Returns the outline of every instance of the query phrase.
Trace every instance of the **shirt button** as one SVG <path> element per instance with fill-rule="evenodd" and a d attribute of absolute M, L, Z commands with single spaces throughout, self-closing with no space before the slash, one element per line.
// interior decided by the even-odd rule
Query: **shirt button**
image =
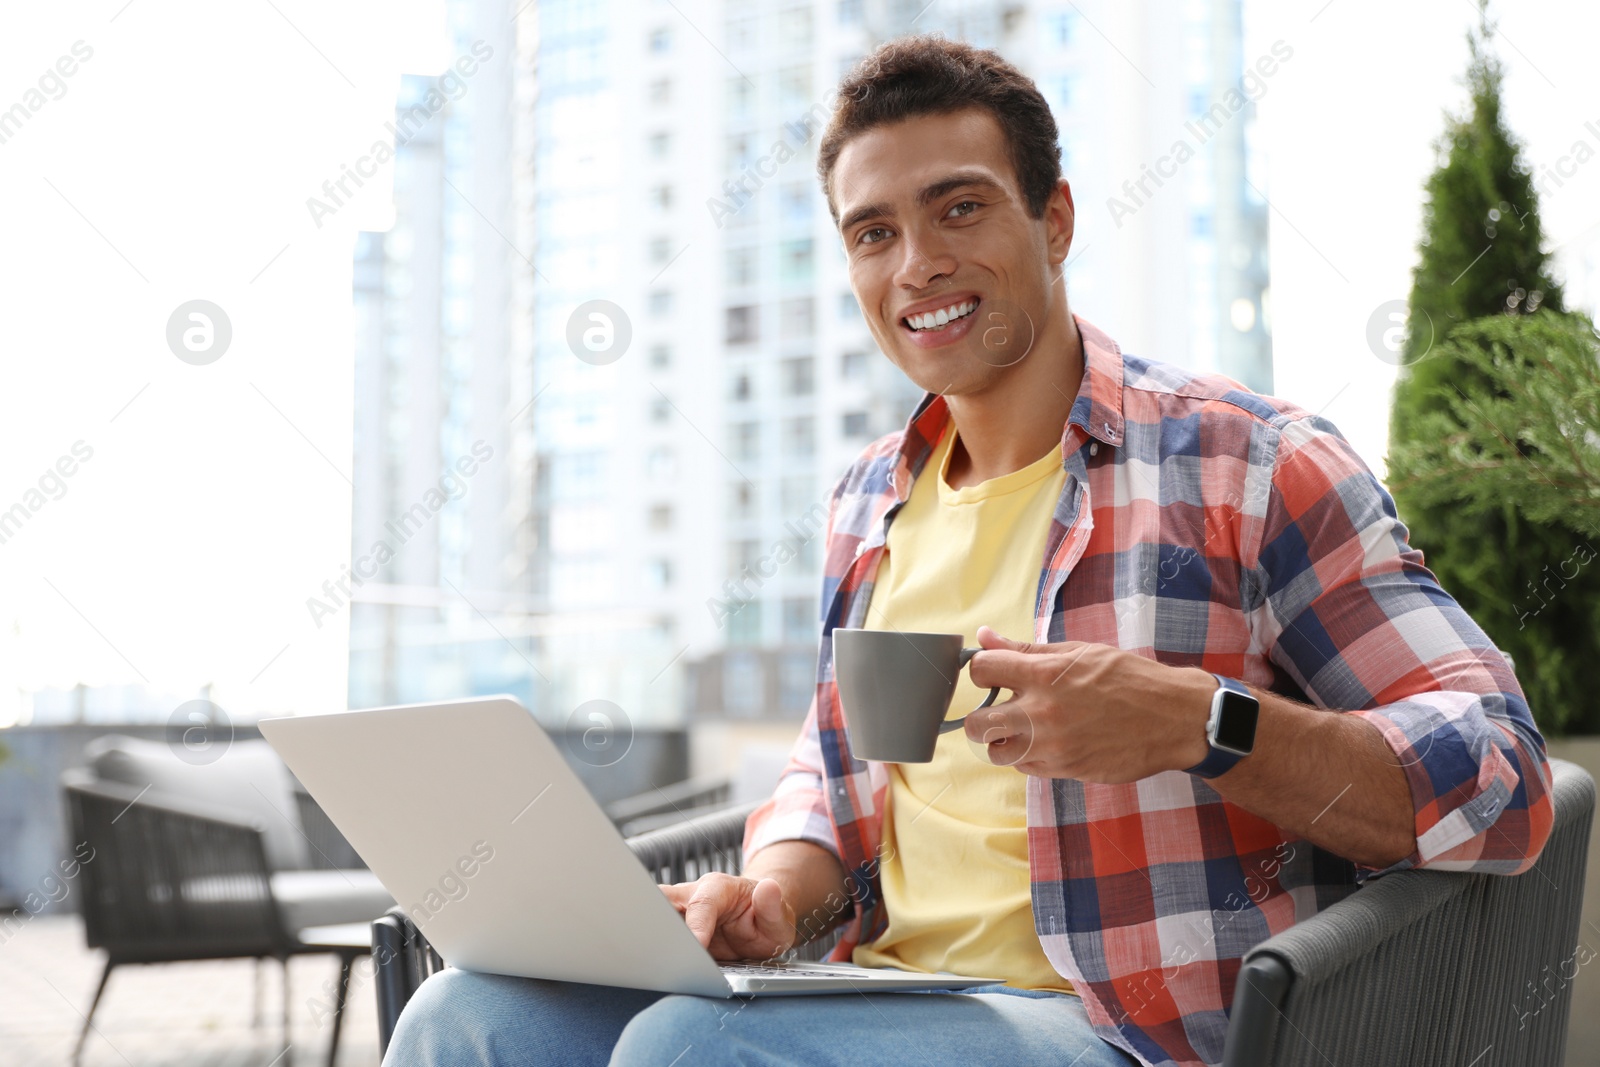
<path fill-rule="evenodd" d="M 1089 450 L 1091 456 L 1096 456 L 1098 453 L 1098 442 L 1091 442 Z"/>

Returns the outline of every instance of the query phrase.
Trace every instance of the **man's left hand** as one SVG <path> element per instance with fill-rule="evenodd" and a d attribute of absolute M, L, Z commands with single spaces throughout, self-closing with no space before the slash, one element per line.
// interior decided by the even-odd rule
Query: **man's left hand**
<path fill-rule="evenodd" d="M 990 761 L 1035 776 L 1111 784 L 1131 782 L 1167 770 L 1188 768 L 1204 759 L 1209 750 L 1204 729 L 1216 680 L 1200 668 L 1178 668 L 1111 646 L 1081 642 L 1039 644 L 1011 641 L 985 626 L 977 631 L 981 651 L 969 663 L 971 681 L 980 688 L 999 687 L 1012 691 L 1012 698 L 968 715 L 964 730 L 971 741 L 987 745 Z"/>

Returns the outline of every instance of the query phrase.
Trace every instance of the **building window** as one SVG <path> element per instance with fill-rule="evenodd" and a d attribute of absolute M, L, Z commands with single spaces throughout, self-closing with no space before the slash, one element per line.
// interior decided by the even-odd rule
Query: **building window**
<path fill-rule="evenodd" d="M 649 48 L 651 53 L 659 55 L 667 53 L 670 49 L 672 41 L 670 27 L 658 27 L 651 32 L 649 38 Z"/>
<path fill-rule="evenodd" d="M 802 715 L 806 712 L 816 691 L 816 658 L 813 651 L 799 654 L 786 654 L 780 657 L 779 670 L 779 696 L 780 710 L 787 713 Z M 815 647 L 817 640 L 815 635 L 808 638 L 808 643 Z"/>
<path fill-rule="evenodd" d="M 647 475 L 652 482 L 669 482 L 675 478 L 676 470 L 675 454 L 669 446 L 659 445 L 651 448 L 647 455 Z"/>
<path fill-rule="evenodd" d="M 726 326 L 725 335 L 726 343 L 732 344 L 755 343 L 758 333 L 757 322 L 757 306 L 734 306 L 726 309 Z"/>
<path fill-rule="evenodd" d="M 670 559 L 656 558 L 646 562 L 645 569 L 645 580 L 648 587 L 658 590 L 664 590 L 670 587 L 672 578 L 672 567 Z"/>
<path fill-rule="evenodd" d="M 1062 113 L 1070 107 L 1076 95 L 1074 89 L 1074 79 L 1070 76 L 1062 76 L 1056 79 L 1055 92 L 1056 100 L 1054 109 Z"/>
<path fill-rule="evenodd" d="M 755 48 L 757 33 L 757 21 L 754 15 L 742 15 L 728 19 L 726 26 L 727 44 L 730 50 L 739 51 Z"/>
<path fill-rule="evenodd" d="M 757 258 L 755 249 L 750 247 L 728 249 L 726 256 L 726 264 L 727 284 L 731 287 L 740 287 L 754 284 L 757 280 Z"/>
<path fill-rule="evenodd" d="M 657 78 L 650 83 L 648 96 L 651 103 L 658 106 L 670 103 L 671 97 L 671 80 L 667 78 Z"/>
<path fill-rule="evenodd" d="M 725 709 L 730 715 L 749 716 L 759 712 L 763 696 L 763 673 L 759 657 L 751 652 L 729 652 L 723 660 L 723 690 Z M 753 644 L 759 640 L 759 603 L 752 603 L 745 606 L 730 619 L 730 643 Z"/>
<path fill-rule="evenodd" d="M 780 334 L 786 338 L 803 338 L 812 336 L 814 325 L 814 299 L 810 297 L 800 297 L 784 300 L 780 306 Z"/>
<path fill-rule="evenodd" d="M 809 66 L 793 66 L 779 72 L 779 106 L 785 112 L 805 110 L 811 104 L 811 71 Z"/>
<path fill-rule="evenodd" d="M 671 363 L 671 348 L 669 344 L 659 343 L 652 346 L 651 350 L 650 361 L 651 366 L 657 368 L 668 368 Z"/>
<path fill-rule="evenodd" d="M 747 117 L 753 109 L 755 98 L 755 88 L 752 80 L 740 76 L 727 80 L 728 92 L 727 96 L 729 117 Z"/>
<path fill-rule="evenodd" d="M 812 13 L 810 7 L 794 7 L 780 13 L 779 20 L 779 37 L 785 47 L 797 50 L 810 48 L 812 41 Z"/>
<path fill-rule="evenodd" d="M 755 575 L 760 557 L 760 543 L 753 539 L 741 539 L 728 542 L 728 569 L 730 577 L 737 583 L 742 576 Z"/>
<path fill-rule="evenodd" d="M 815 447 L 814 419 L 808 415 L 785 420 L 783 429 L 784 451 L 789 456 L 803 458 L 813 456 Z"/>
<path fill-rule="evenodd" d="M 757 505 L 757 489 L 752 483 L 742 481 L 730 483 L 729 504 L 730 518 L 736 520 L 748 520 L 755 517 Z"/>
<path fill-rule="evenodd" d="M 732 173 L 738 174 L 750 169 L 755 162 L 754 139 L 750 134 L 731 134 L 727 139 L 728 168 Z"/>
<path fill-rule="evenodd" d="M 671 209 L 673 197 L 671 185 L 662 184 L 654 187 L 651 193 L 651 201 L 657 210 L 664 211 Z"/>
<path fill-rule="evenodd" d="M 650 136 L 649 141 L 650 154 L 656 159 L 665 159 L 670 154 L 671 136 L 669 132 L 663 131 L 657 131 Z"/>
<path fill-rule="evenodd" d="M 671 313 L 673 302 L 673 293 L 669 290 L 657 290 L 651 292 L 649 298 L 649 309 L 652 316 L 658 318 L 665 317 Z"/>
<path fill-rule="evenodd" d="M 671 243 L 668 237 L 658 237 L 651 240 L 650 248 L 650 258 L 654 264 L 664 264 L 671 258 Z"/>
<path fill-rule="evenodd" d="M 847 322 L 859 320 L 861 316 L 861 310 L 858 302 L 852 291 L 840 294 L 838 306 L 838 314 L 840 321 Z"/>
<path fill-rule="evenodd" d="M 669 421 L 673 410 L 670 400 L 664 395 L 658 395 L 650 401 L 650 418 L 652 422 L 659 424 Z"/>
<path fill-rule="evenodd" d="M 1050 29 L 1056 45 L 1061 46 L 1070 44 L 1073 39 L 1075 27 L 1075 13 L 1063 12 L 1052 16 Z"/>
<path fill-rule="evenodd" d="M 794 475 L 783 478 L 780 484 L 780 505 L 784 515 L 793 519 L 803 527 L 807 525 L 805 515 L 810 514 L 814 504 L 821 507 L 821 520 L 825 521 L 826 515 L 825 502 L 819 502 L 812 495 L 812 481 L 808 475 Z"/>
<path fill-rule="evenodd" d="M 820 626 L 812 599 L 808 597 L 785 598 L 782 603 L 782 639 L 784 643 L 795 644 L 809 643 L 818 640 Z"/>
<path fill-rule="evenodd" d="M 730 379 L 729 397 L 732 401 L 741 402 L 750 400 L 753 395 L 753 383 L 749 372 L 741 370 L 733 373 Z"/>
<path fill-rule="evenodd" d="M 814 360 L 808 357 L 786 359 L 782 363 L 782 380 L 785 395 L 794 396 L 810 395 L 814 390 Z"/>
<path fill-rule="evenodd" d="M 840 26 L 853 26 L 860 25 L 863 20 L 863 0 L 839 0 L 837 7 L 837 21 Z"/>
<path fill-rule="evenodd" d="M 869 435 L 869 428 L 868 413 L 861 411 L 844 412 L 841 421 L 842 434 L 847 437 L 864 437 Z"/>
<path fill-rule="evenodd" d="M 867 353 L 859 351 L 848 351 L 841 354 L 840 365 L 840 374 L 842 378 L 849 380 L 859 380 L 866 378 L 868 365 Z"/>
<path fill-rule="evenodd" d="M 784 186 L 782 191 L 783 219 L 788 222 L 799 223 L 810 223 L 812 208 L 811 184 L 803 183 L 792 183 Z"/>
<path fill-rule="evenodd" d="M 738 423 L 732 425 L 732 447 L 736 460 L 753 461 L 759 459 L 759 423 L 751 421 Z"/>
<path fill-rule="evenodd" d="M 780 250 L 781 281 L 791 283 L 810 283 L 813 271 L 813 240 L 807 239 L 783 241 Z"/>
<path fill-rule="evenodd" d="M 673 510 L 671 504 L 657 504 L 650 507 L 648 519 L 649 527 L 652 531 L 661 532 L 671 530 L 673 522 Z"/>

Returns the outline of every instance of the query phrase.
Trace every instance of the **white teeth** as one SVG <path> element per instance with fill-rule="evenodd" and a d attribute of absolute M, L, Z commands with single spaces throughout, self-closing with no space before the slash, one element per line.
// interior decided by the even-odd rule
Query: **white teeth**
<path fill-rule="evenodd" d="M 946 325 L 951 321 L 971 313 L 976 308 L 977 300 L 971 300 L 932 312 L 908 317 L 904 320 L 915 330 L 939 329 Z"/>

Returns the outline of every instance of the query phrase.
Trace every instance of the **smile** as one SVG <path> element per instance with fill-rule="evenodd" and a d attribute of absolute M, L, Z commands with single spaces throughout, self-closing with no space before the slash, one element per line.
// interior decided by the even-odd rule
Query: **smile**
<path fill-rule="evenodd" d="M 978 299 L 969 299 L 935 311 L 902 318 L 902 322 L 914 332 L 936 332 L 945 328 L 951 323 L 965 318 L 975 310 L 979 303 Z"/>

